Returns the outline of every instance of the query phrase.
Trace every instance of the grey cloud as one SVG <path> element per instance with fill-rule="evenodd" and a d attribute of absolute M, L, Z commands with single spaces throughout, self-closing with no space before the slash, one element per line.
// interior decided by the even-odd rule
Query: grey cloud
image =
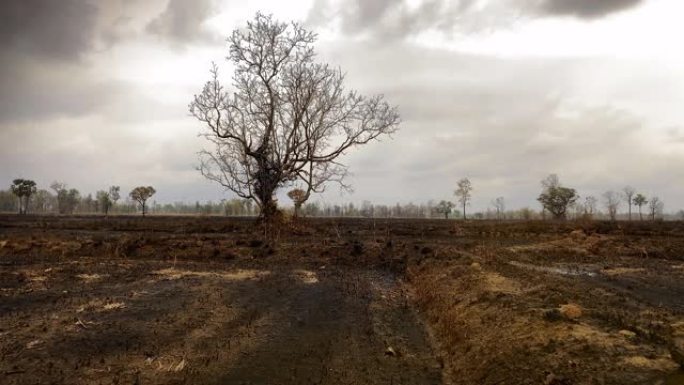
<path fill-rule="evenodd" d="M 350 0 L 339 4 L 336 8 L 330 0 L 316 0 L 309 12 L 307 22 L 312 25 L 321 26 L 326 25 L 337 18 L 343 31 L 348 34 L 369 34 L 378 39 L 399 39 L 430 30 L 438 31 L 450 37 L 456 32 L 469 33 L 483 32 L 510 27 L 520 20 L 542 17 L 555 17 L 570 16 L 583 19 L 595 19 L 634 7 L 644 0 L 505 0 L 491 1 L 477 6 L 477 0 L 423 0 L 416 6 L 410 8 L 404 0 L 382 0 L 376 1 Z"/>
<path fill-rule="evenodd" d="M 0 79 L 0 123 L 30 121 L 41 122 L 51 118 L 76 117 L 92 114 L 107 115 L 114 120 L 149 119 L 150 112 L 163 107 L 149 100 L 134 85 L 112 79 L 112 73 L 94 69 L 92 60 L 96 54 L 112 47 L 126 38 L 132 38 L 140 28 L 140 19 L 146 22 L 152 12 L 157 12 L 160 4 L 127 0 L 112 0 L 105 2 L 94 2 L 90 0 L 9 0 L 0 3 L 0 43 L 4 43 L 0 64 L 2 71 Z"/>
<path fill-rule="evenodd" d="M 122 81 L 99 77 L 80 67 L 64 64 L 51 66 L 47 68 L 40 63 L 36 64 L 26 60 L 0 60 L 5 69 L 0 90 L 0 123 L 17 123 L 26 121 L 43 122 L 58 118 L 70 118 L 94 115 L 105 117 L 111 121 L 125 123 L 177 118 L 185 115 L 185 105 L 170 106 L 160 102 L 147 95 L 141 86 Z M 187 90 L 188 98 L 193 94 Z"/>
<path fill-rule="evenodd" d="M 183 45 L 187 43 L 212 39 L 212 35 L 204 29 L 202 25 L 215 11 L 214 0 L 208 0 L 188 1 L 184 0 L 169 0 L 165 10 L 157 17 L 148 24 L 146 28 L 147 32 L 167 40 L 174 44 Z"/>
<path fill-rule="evenodd" d="M 432 28 L 436 28 L 445 32 L 453 28 L 454 20 L 460 12 L 464 12 L 473 4 L 474 0 L 449 1 L 441 0 L 425 0 L 415 8 L 410 8 L 401 0 L 383 0 L 375 1 L 353 0 L 343 4 L 337 9 L 327 0 L 316 0 L 308 15 L 307 22 L 312 25 L 324 25 L 337 15 L 339 15 L 342 29 L 345 33 L 354 34 L 369 32 L 378 34 L 380 38 L 400 38 Z"/>
<path fill-rule="evenodd" d="M 591 19 L 601 18 L 613 13 L 623 11 L 634 7 L 644 2 L 643 0 L 551 0 L 547 0 L 542 3 L 540 8 L 543 12 L 549 15 L 572 16 L 580 18 Z"/>
<path fill-rule="evenodd" d="M 92 48 L 97 18 L 97 7 L 84 0 L 5 0 L 0 3 L 0 42 L 5 50 L 11 49 L 26 54 L 35 54 L 45 57 L 67 60 L 73 60 Z"/>
<path fill-rule="evenodd" d="M 77 77 L 65 76 L 66 72 L 75 75 L 78 71 L 59 71 L 54 68 L 46 69 L 22 61 L 9 63 L 6 67 L 5 76 L 0 93 L 0 120 L 4 122 L 30 120 L 39 121 L 53 117 L 68 116 L 77 116 L 89 113 L 107 103 L 111 97 L 122 92 L 121 88 L 110 84 L 96 83 Z"/>
<path fill-rule="evenodd" d="M 625 99 L 615 98 L 615 105 L 574 104 L 578 83 L 595 69 L 598 59 L 527 58 L 515 60 L 419 48 L 405 43 L 396 43 L 380 49 L 370 43 L 363 45 L 355 44 L 346 48 L 339 47 L 333 52 L 323 51 L 322 56 L 346 70 L 349 85 L 368 93 L 384 93 L 390 102 L 398 105 L 404 122 L 394 139 L 372 144 L 366 149 L 351 152 L 346 160 L 355 175 L 351 181 L 357 188 L 352 201 L 370 200 L 387 203 L 399 201 L 424 201 L 429 198 L 451 199 L 455 181 L 462 176 L 470 176 L 477 187 L 473 208 L 484 209 L 495 196 L 505 195 L 510 207 L 535 205 L 534 199 L 539 192 L 539 181 L 549 173 L 557 172 L 565 183 L 578 189 L 581 195 L 598 195 L 606 189 L 618 189 L 627 184 L 657 191 L 675 207 L 683 202 L 666 182 L 672 173 L 684 178 L 684 171 L 671 167 L 684 161 L 684 156 L 677 152 L 661 153 L 642 139 L 653 136 L 652 127 L 642 117 L 619 107 Z M 332 201 L 340 201 L 335 190 L 324 197 Z"/>

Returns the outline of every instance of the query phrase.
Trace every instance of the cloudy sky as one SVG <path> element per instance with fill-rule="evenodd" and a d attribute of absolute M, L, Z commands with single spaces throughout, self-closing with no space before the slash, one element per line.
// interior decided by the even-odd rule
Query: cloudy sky
<path fill-rule="evenodd" d="M 677 0 L 317 0 L 299 2 L 218 0 L 3 0 L 0 6 L 0 181 L 20 177 L 34 178 L 43 188 L 56 179 L 88 193 L 116 183 L 127 191 L 140 184 L 156 186 L 158 202 L 217 200 L 231 195 L 202 178 L 196 170 L 198 151 L 207 146 L 197 135 L 203 127 L 187 114 L 187 105 L 206 80 L 211 61 L 217 61 L 227 78 L 230 74 L 225 38 L 260 10 L 283 20 L 298 20 L 320 34 L 316 46 L 321 60 L 346 70 L 348 85 L 370 95 L 380 93 L 399 108 L 404 123 L 392 138 L 357 149 L 346 156 L 355 192 L 342 194 L 334 187 L 317 199 L 326 202 L 370 201 L 386 203 L 451 199 L 457 179 L 468 176 L 475 185 L 473 208 L 485 209 L 496 196 L 505 196 L 508 208 L 535 207 L 541 179 L 553 172 L 583 196 L 631 185 L 648 195 L 660 195 L 670 212 L 684 207 L 684 51 L 682 47 L 684 2 Z"/>

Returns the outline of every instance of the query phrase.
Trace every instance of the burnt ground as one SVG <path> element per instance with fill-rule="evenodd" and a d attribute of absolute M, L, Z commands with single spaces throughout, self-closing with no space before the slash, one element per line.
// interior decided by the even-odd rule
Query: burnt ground
<path fill-rule="evenodd" d="M 19 270 L 26 278 L 21 290 L 4 291 L 0 309 L 3 339 L 1 368 L 4 384 L 43 383 L 93 384 L 97 383 L 262 384 L 437 384 L 441 382 L 441 369 L 434 358 L 423 328 L 408 305 L 406 297 L 392 276 L 384 272 L 320 266 L 316 271 L 275 265 L 273 269 L 242 268 L 206 263 L 143 261 L 102 261 L 91 257 L 75 261 L 23 264 Z"/>
<path fill-rule="evenodd" d="M 252 220 L 209 217 L 24 217 L 0 215 L 0 384 L 66 383 L 139 384 L 160 383 L 241 384 L 683 384 L 679 354 L 684 355 L 684 229 L 683 223 L 461 222 L 427 220 L 309 219 L 264 233 Z"/>

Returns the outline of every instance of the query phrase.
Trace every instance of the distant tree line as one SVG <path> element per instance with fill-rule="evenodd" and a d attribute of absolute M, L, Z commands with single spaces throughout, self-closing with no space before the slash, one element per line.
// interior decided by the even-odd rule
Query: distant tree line
<path fill-rule="evenodd" d="M 143 215 L 147 212 L 146 201 L 156 192 L 152 186 L 142 186 L 134 188 L 129 195 L 129 199 L 119 203 L 121 198 L 119 186 L 111 186 L 107 189 L 96 192 L 94 198 L 92 194 L 84 195 L 77 189 L 70 188 L 67 184 L 55 181 L 51 184 L 49 189 L 38 189 L 36 182 L 28 179 L 15 179 L 8 190 L 0 190 L 0 212 L 17 212 L 21 214 L 35 213 L 40 214 L 52 213 L 57 214 L 85 214 L 100 213 L 106 216 L 112 211 L 129 214 L 142 210 Z"/>
<path fill-rule="evenodd" d="M 458 203 L 445 200 L 419 203 L 375 204 L 371 202 L 336 204 L 320 202 L 307 202 L 304 191 L 294 188 L 287 195 L 294 205 L 290 211 L 293 216 L 318 217 L 412 218 L 431 218 L 489 220 L 584 219 L 633 220 L 684 219 L 684 211 L 680 211 L 675 215 L 665 216 L 663 202 L 658 196 L 648 197 L 628 185 L 619 193 L 611 190 L 602 194 L 601 200 L 593 196 L 580 197 L 576 190 L 561 184 L 557 175 L 551 174 L 541 182 L 542 190 L 537 199 L 542 208 L 536 210 L 528 207 L 515 210 L 507 210 L 505 200 L 502 196 L 492 199 L 490 207 L 483 211 L 468 213 L 466 209 L 472 198 L 474 187 L 467 177 L 457 182 L 454 194 Z M 151 186 L 138 186 L 122 198 L 120 186 L 114 186 L 86 195 L 62 182 L 53 182 L 49 189 L 40 189 L 34 181 L 26 179 L 15 179 L 7 190 L 0 190 L 0 212 L 48 214 L 137 214 L 207 215 L 224 216 L 259 216 L 259 208 L 251 199 L 237 198 L 212 202 L 180 202 L 160 204 L 151 199 L 157 191 Z M 620 214 L 621 207 L 626 207 L 626 213 Z"/>

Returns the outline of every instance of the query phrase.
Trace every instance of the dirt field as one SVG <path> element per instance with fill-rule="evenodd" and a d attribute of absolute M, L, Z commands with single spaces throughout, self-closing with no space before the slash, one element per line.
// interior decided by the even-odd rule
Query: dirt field
<path fill-rule="evenodd" d="M 684 375 L 678 367 L 684 362 L 684 223 L 624 223 L 462 222 L 422 220 L 310 219 L 269 234 L 268 241 L 251 220 L 203 217 L 24 217 L 0 215 L 0 384 L 117 384 L 521 384 L 684 384 Z"/>

